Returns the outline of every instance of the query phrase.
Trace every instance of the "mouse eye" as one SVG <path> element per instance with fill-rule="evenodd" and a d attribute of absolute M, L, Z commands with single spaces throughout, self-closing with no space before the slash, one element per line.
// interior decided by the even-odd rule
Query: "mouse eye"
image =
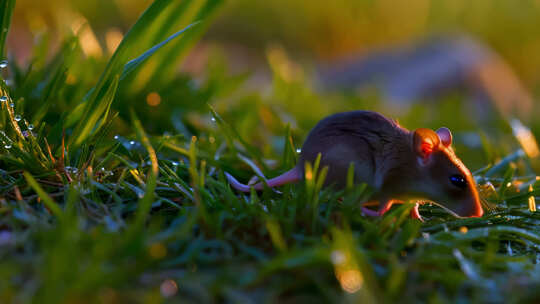
<path fill-rule="evenodd" d="M 453 185 L 457 187 L 462 189 L 466 188 L 467 184 L 467 182 L 465 178 L 461 175 L 459 174 L 454 175 L 450 176 L 450 180 Z"/>

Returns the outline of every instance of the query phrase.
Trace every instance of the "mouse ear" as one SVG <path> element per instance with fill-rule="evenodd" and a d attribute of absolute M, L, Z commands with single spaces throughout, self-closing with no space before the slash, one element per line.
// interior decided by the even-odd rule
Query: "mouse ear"
<path fill-rule="evenodd" d="M 440 144 L 440 139 L 438 135 L 432 129 L 419 128 L 414 131 L 413 140 L 413 147 L 415 151 L 421 160 L 426 161 L 428 160 L 431 154 L 436 148 Z"/>
<path fill-rule="evenodd" d="M 444 146 L 449 147 L 452 143 L 452 135 L 449 129 L 445 127 L 440 127 L 436 132 L 439 137 L 441 141 Z"/>

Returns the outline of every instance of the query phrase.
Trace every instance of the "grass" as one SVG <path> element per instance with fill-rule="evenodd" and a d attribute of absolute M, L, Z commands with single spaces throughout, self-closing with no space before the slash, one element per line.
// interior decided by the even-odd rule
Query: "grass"
<path fill-rule="evenodd" d="M 211 59 L 204 82 L 174 72 L 171 68 L 204 31 L 221 1 L 156 1 L 142 14 L 108 62 L 83 56 L 77 37 L 67 37 L 58 52 L 48 61 L 46 39 L 37 42 L 29 68 L 10 60 L 1 75 L 11 83 L 1 82 L 2 96 L 6 96 L 0 111 L 0 279 L 0 302 L 28 303 L 297 302 L 428 302 L 432 303 L 475 302 L 535 302 L 539 301 L 540 214 L 531 211 L 536 196 L 540 196 L 540 184 L 536 179 L 535 160 L 524 156 L 504 119 L 496 116 L 489 133 L 474 123 L 473 119 L 463 115 L 459 99 L 446 100 L 437 109 L 418 105 L 399 119 L 409 128 L 448 125 L 455 131 L 458 153 L 475 172 L 483 196 L 494 208 L 480 219 L 456 219 L 434 206 L 422 206 L 425 224 L 408 218 L 410 203 L 396 208 L 380 220 L 361 216 L 359 201 L 369 198 L 370 190 L 361 185 L 350 185 L 343 191 L 321 188 L 324 171 L 315 164 L 311 167 L 313 179 L 280 188 L 281 194 L 268 189 L 259 193 L 239 194 L 230 189 L 224 176 L 225 170 L 245 181 L 259 171 L 271 177 L 293 167 L 303 138 L 316 121 L 331 112 L 360 108 L 382 110 L 376 97 L 360 99 L 345 93 L 332 95 L 314 92 L 303 74 L 288 75 L 286 58 L 276 49 L 268 52 L 274 77 L 270 94 L 238 88 L 246 76 L 228 74 L 226 65 L 218 54 Z M 464 136 L 473 129 L 482 148 L 465 145 Z M 145 102 L 152 91 L 162 96 L 159 106 L 150 106 Z M 0 15 L 6 20 L 13 6 L 6 6 Z M 177 38 L 174 33 L 200 21 Z"/>

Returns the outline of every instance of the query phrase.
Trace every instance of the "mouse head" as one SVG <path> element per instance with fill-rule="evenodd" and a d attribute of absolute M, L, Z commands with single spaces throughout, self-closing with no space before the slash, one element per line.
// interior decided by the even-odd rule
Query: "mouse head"
<path fill-rule="evenodd" d="M 479 217 L 483 215 L 483 212 L 474 180 L 470 172 L 460 160 L 456 156 L 451 146 L 452 142 L 452 134 L 448 128 L 443 127 L 434 132 L 433 130 L 421 128 L 414 131 L 413 136 L 413 148 L 416 155 L 418 169 L 421 177 L 416 190 L 443 207 L 462 217 Z"/>

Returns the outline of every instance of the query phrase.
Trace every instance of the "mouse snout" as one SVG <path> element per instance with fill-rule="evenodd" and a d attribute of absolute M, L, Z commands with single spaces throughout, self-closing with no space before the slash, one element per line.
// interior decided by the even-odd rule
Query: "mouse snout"
<path fill-rule="evenodd" d="M 478 199 L 474 199 L 462 205 L 456 210 L 456 214 L 462 217 L 479 217 L 483 216 L 483 210 L 480 203 Z"/>

